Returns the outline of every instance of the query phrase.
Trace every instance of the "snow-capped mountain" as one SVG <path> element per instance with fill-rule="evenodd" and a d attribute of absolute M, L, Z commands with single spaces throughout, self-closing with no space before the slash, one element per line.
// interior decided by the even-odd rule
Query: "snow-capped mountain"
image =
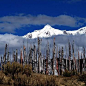
<path fill-rule="evenodd" d="M 35 30 L 34 32 L 30 33 L 27 34 L 22 37 L 28 38 L 32 38 L 43 37 L 50 37 L 54 35 L 56 35 L 63 34 L 63 30 L 62 32 L 61 30 L 52 28 L 50 25 L 46 25 L 45 27 L 44 25 L 44 28 L 40 30 Z"/>
<path fill-rule="evenodd" d="M 44 26 L 44 28 L 40 30 L 35 30 L 34 32 L 30 33 L 27 34 L 22 37 L 25 38 L 31 38 L 44 37 L 50 37 L 54 35 L 68 35 L 73 34 L 71 35 L 82 34 L 86 34 L 86 27 L 83 27 L 77 30 L 71 31 L 62 30 L 56 29 L 47 24 L 48 25 Z"/>
<path fill-rule="evenodd" d="M 86 27 L 83 27 L 77 30 L 71 31 L 65 31 L 69 34 L 75 35 L 80 34 L 86 34 Z"/>

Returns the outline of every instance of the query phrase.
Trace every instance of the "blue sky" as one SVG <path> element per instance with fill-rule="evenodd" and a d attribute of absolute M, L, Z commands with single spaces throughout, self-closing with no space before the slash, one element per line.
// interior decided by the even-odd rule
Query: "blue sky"
<path fill-rule="evenodd" d="M 75 30 L 80 28 L 81 27 L 82 27 L 86 26 L 86 0 L 0 0 L 0 34 L 10 33 L 16 35 L 22 36 L 28 33 L 29 32 L 31 32 L 35 30 L 40 29 L 44 27 L 44 25 L 49 24 L 53 27 L 56 28 L 63 30 Z"/>

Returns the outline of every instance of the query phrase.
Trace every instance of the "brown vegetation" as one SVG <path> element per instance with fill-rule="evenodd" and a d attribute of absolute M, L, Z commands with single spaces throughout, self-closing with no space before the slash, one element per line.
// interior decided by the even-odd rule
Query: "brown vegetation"
<path fill-rule="evenodd" d="M 5 70 L 1 71 L 0 72 L 0 86 L 82 86 L 86 83 L 84 83 L 80 81 L 79 82 L 78 80 L 78 76 L 65 77 L 61 76 L 58 77 L 53 75 L 48 75 L 33 73 L 32 70 L 31 65 L 24 65 L 24 66 L 16 62 L 13 62 L 12 64 L 9 62 L 3 66 L 3 70 L 5 67 Z M 85 81 L 85 78 L 86 78 L 86 76 L 81 76 L 81 77 L 79 77 L 80 80 L 83 78 L 82 77 L 85 77 L 84 80 L 81 80 L 84 81 Z M 64 72 L 67 74 L 65 76 L 70 73 L 68 71 Z"/>

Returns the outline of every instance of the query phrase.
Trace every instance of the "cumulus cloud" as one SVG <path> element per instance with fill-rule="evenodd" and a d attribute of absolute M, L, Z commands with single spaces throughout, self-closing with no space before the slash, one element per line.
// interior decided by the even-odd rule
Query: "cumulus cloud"
<path fill-rule="evenodd" d="M 16 28 L 17 29 L 21 29 L 21 27 L 25 27 L 28 26 L 29 27 L 31 25 L 43 25 L 50 24 L 52 26 L 57 25 L 61 26 L 61 25 L 65 26 L 74 27 L 78 27 L 84 25 L 86 22 L 86 18 L 74 17 L 66 15 L 60 15 L 55 17 L 44 15 L 39 15 L 35 16 L 29 15 L 23 15 L 19 14 L 21 15 L 9 16 L 0 17 L 0 31 L 3 32 L 15 33 Z"/>

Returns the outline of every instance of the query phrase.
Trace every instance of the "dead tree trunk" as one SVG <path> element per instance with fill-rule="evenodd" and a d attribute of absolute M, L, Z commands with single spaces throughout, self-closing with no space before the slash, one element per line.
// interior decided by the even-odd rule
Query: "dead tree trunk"
<path fill-rule="evenodd" d="M 15 63 L 15 50 L 13 53 L 13 58 Z"/>
<path fill-rule="evenodd" d="M 7 61 L 8 63 L 9 60 L 9 52 L 8 50 Z"/>
<path fill-rule="evenodd" d="M 72 47 L 73 59 L 73 70 L 75 70 L 75 62 L 74 57 L 75 59 L 74 54 L 74 39 L 73 41 Z"/>
<path fill-rule="evenodd" d="M 58 45 L 57 47 L 57 51 L 56 54 L 57 52 L 56 57 L 56 69 L 58 73 L 59 76 L 59 68 L 58 61 L 59 63 L 58 58 Z"/>
<path fill-rule="evenodd" d="M 54 71 L 55 73 L 55 66 L 54 68 L 55 64 L 55 39 L 54 37 L 54 42 L 53 53 L 53 70 L 52 68 L 53 72 L 53 75 L 55 75 Z"/>
<path fill-rule="evenodd" d="M 1 71 L 2 69 L 2 55 L 1 57 Z"/>
<path fill-rule="evenodd" d="M 18 54 L 18 50 L 16 48 L 16 61 L 17 63 Z"/>
<path fill-rule="evenodd" d="M 69 41 L 69 71 L 71 71 L 71 46 Z"/>
<path fill-rule="evenodd" d="M 65 54 L 66 58 L 66 70 L 68 70 L 68 63 L 67 52 L 67 45 L 66 48 L 66 56 Z"/>
<path fill-rule="evenodd" d="M 78 51 L 78 72 L 80 75 L 80 62 L 79 53 L 79 49 Z"/>
<path fill-rule="evenodd" d="M 84 56 L 83 61 L 83 73 L 85 70 L 85 48 L 83 46 L 83 58 Z"/>
<path fill-rule="evenodd" d="M 46 50 L 46 73 L 48 76 L 48 50 Z"/>
<path fill-rule="evenodd" d="M 5 46 L 5 52 L 3 57 L 4 63 L 3 62 L 4 68 L 4 73 L 5 71 L 5 67 L 6 61 L 7 49 L 7 43 Z"/>
<path fill-rule="evenodd" d="M 9 53 L 9 48 L 8 46 L 7 58 L 7 63 L 9 60 L 9 55 L 10 51 Z"/>
<path fill-rule="evenodd" d="M 48 45 L 47 44 L 46 56 L 46 73 L 48 76 L 49 71 L 49 67 L 48 69 L 49 63 L 50 55 L 49 42 L 47 43 Z"/>
<path fill-rule="evenodd" d="M 63 58 L 64 54 L 63 47 L 62 48 L 61 56 L 62 60 L 62 66 L 61 71 L 62 69 L 62 74 L 63 76 L 64 66 L 64 62 Z"/>
<path fill-rule="evenodd" d="M 40 40 L 38 36 L 38 73 L 40 73 L 40 58 L 41 54 L 40 49 Z"/>
<path fill-rule="evenodd" d="M 22 51 L 22 47 L 21 49 L 20 60 L 20 64 L 23 65 L 23 58 Z"/>
<path fill-rule="evenodd" d="M 26 63 L 26 48 L 27 47 L 23 46 L 24 56 L 24 66 Z"/>
<path fill-rule="evenodd" d="M 34 45 L 33 57 L 33 64 L 34 72 L 36 72 L 36 46 Z"/>
<path fill-rule="evenodd" d="M 83 62 L 81 65 L 82 70 L 81 68 L 81 75 L 83 72 Z M 82 52 L 81 55 L 81 60 L 83 60 L 82 57 Z"/>
<path fill-rule="evenodd" d="M 6 60 L 7 50 L 7 44 L 5 45 L 5 49 L 4 60 L 4 64 L 6 64 Z"/>

